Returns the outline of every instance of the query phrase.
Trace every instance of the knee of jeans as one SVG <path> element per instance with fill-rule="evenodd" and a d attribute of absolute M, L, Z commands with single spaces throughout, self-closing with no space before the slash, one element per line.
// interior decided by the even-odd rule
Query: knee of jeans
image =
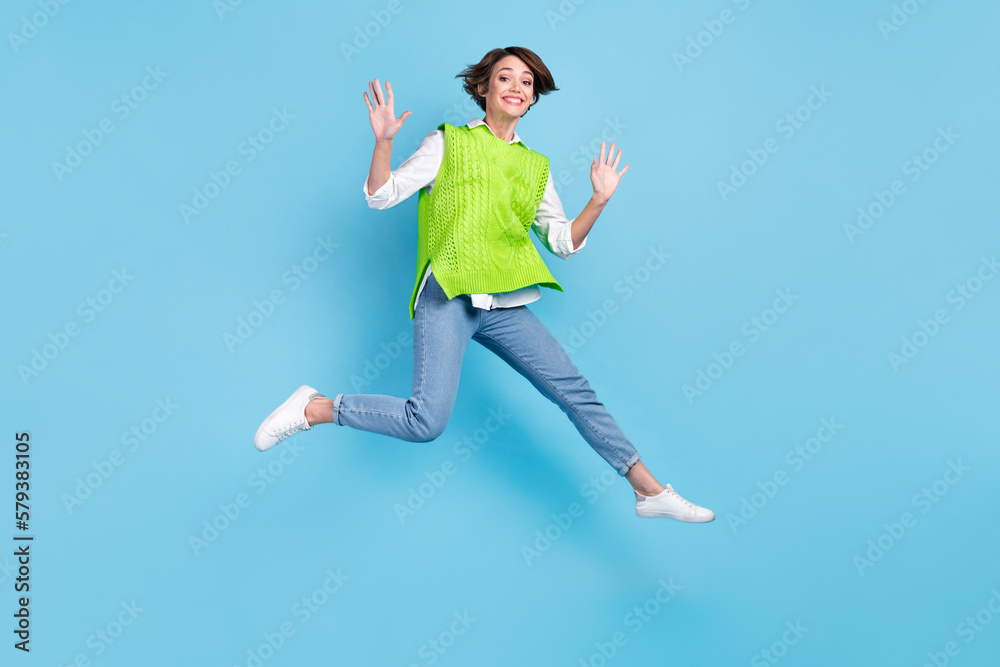
<path fill-rule="evenodd" d="M 430 442 L 442 435 L 447 425 L 449 417 L 423 413 L 419 413 L 414 420 L 415 442 Z"/>

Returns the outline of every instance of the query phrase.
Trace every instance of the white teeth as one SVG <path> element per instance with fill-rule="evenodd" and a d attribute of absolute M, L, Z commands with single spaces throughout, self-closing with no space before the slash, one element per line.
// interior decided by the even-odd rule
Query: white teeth
<path fill-rule="evenodd" d="M 521 100 L 510 98 L 504 97 L 503 99 L 509 103 L 512 104 L 517 105 L 521 104 Z"/>

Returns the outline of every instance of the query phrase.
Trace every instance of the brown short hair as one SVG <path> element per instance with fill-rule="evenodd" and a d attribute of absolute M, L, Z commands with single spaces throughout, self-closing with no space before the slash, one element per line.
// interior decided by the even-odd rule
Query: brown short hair
<path fill-rule="evenodd" d="M 530 106 L 537 102 L 539 95 L 544 95 L 559 89 L 555 85 L 552 75 L 539 56 L 529 49 L 515 46 L 509 46 L 505 48 L 496 48 L 489 51 L 478 63 L 468 66 L 455 77 L 464 79 L 463 88 L 476 102 L 485 113 L 486 109 L 485 99 L 478 91 L 478 87 L 481 83 L 488 92 L 494 66 L 505 57 L 513 55 L 522 60 L 528 67 L 533 74 L 533 99 L 524 113 L 530 112 Z"/>

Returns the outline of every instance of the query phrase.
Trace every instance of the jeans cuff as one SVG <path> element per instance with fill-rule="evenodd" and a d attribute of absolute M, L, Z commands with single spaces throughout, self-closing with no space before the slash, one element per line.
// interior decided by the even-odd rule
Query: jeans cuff
<path fill-rule="evenodd" d="M 639 452 L 635 452 L 623 468 L 618 471 L 620 476 L 625 476 L 630 469 L 640 460 L 640 456 Z"/>
<path fill-rule="evenodd" d="M 339 411 L 341 400 L 344 395 L 345 394 L 341 393 L 334 397 L 333 404 L 333 423 L 339 425 L 340 425 L 339 416 Z"/>

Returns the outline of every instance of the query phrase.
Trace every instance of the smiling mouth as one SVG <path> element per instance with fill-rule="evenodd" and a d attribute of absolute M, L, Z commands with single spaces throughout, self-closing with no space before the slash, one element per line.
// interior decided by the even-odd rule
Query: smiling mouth
<path fill-rule="evenodd" d="M 501 99 L 512 106 L 519 106 L 524 102 L 520 98 L 504 97 Z"/>

